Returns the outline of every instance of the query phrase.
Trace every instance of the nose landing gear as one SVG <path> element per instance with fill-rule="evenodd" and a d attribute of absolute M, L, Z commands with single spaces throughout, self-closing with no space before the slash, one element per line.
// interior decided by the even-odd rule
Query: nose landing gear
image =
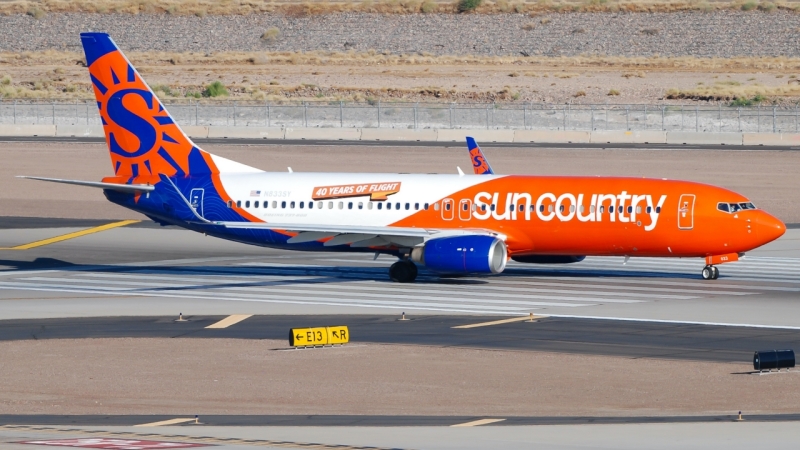
<path fill-rule="evenodd" d="M 703 268 L 702 273 L 702 278 L 705 280 L 714 280 L 718 279 L 719 275 L 719 270 L 716 266 L 708 265 Z"/>
<path fill-rule="evenodd" d="M 390 279 L 395 282 L 404 283 L 412 282 L 416 279 L 418 272 L 417 266 L 411 260 L 402 260 L 396 262 L 390 266 L 389 273 Z"/>

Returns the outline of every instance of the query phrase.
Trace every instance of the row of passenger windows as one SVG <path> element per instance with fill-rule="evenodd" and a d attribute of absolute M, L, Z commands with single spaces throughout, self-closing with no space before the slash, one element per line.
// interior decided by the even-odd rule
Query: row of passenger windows
<path fill-rule="evenodd" d="M 733 203 L 727 203 L 719 202 L 717 208 L 721 211 L 730 213 L 734 213 L 738 212 L 742 210 L 752 210 L 756 209 L 753 203 L 749 202 Z"/>
<path fill-rule="evenodd" d="M 257 208 L 261 207 L 269 209 L 293 209 L 297 208 L 302 209 L 323 209 L 326 202 L 301 201 L 297 202 L 293 201 L 272 201 L 271 203 L 268 201 L 253 201 L 252 207 Z M 385 202 L 385 209 L 390 210 L 394 209 L 399 210 L 403 209 L 411 211 L 412 203 L 398 203 Z M 384 209 L 384 203 L 380 202 L 367 202 L 366 206 L 368 210 L 375 208 L 379 210 Z M 345 202 L 339 202 L 327 201 L 327 209 L 334 209 L 335 202 L 337 209 L 345 209 Z M 355 207 L 358 209 L 364 209 L 364 202 L 346 202 L 346 209 L 352 209 Z M 413 203 L 413 210 L 429 210 L 429 204 Z M 251 206 L 251 201 L 236 201 L 236 206 L 241 208 L 244 203 L 244 208 L 250 208 Z M 228 201 L 228 208 L 232 207 L 232 201 Z M 439 205 L 435 204 L 434 209 L 439 211 Z"/>
<path fill-rule="evenodd" d="M 301 201 L 297 202 L 293 201 L 265 201 L 261 202 L 257 200 L 252 202 L 253 209 L 262 207 L 268 209 L 296 209 L 323 209 L 326 202 Z M 412 210 L 425 210 L 429 209 L 429 203 L 397 203 L 385 202 L 385 210 Z M 384 209 L 384 202 L 367 202 L 366 206 L 369 211 L 375 208 L 379 210 Z M 346 209 L 364 209 L 364 202 L 346 202 Z M 345 209 L 345 202 L 339 202 L 327 201 L 327 209 L 334 209 L 334 203 L 338 209 Z M 252 204 L 249 200 L 243 202 L 239 200 L 235 202 L 238 208 L 250 208 Z M 520 212 L 525 212 L 525 205 L 509 205 L 509 210 L 516 209 Z M 444 210 L 449 211 L 452 207 L 451 202 L 444 202 Z M 470 204 L 465 202 L 462 206 L 462 210 L 466 211 L 470 210 Z M 554 204 L 547 207 L 549 213 L 555 212 Z M 642 206 L 636 206 L 636 214 L 642 214 Z M 606 207 L 602 205 L 598 207 L 600 213 L 605 213 Z M 615 211 L 615 206 L 609 206 L 607 210 L 610 214 Z M 569 205 L 569 212 L 575 212 L 577 206 Z M 590 205 L 590 213 L 596 213 L 595 205 Z M 496 205 L 488 205 L 490 211 L 496 211 Z M 545 212 L 545 205 L 539 205 L 539 212 Z M 559 211 L 563 213 L 566 209 L 564 205 L 559 205 Z M 582 205 L 578 209 L 583 214 L 587 208 Z M 633 211 L 633 207 L 628 205 L 627 211 L 630 215 Z M 435 203 L 432 209 L 439 211 L 439 204 Z M 649 205 L 645 210 L 648 214 L 653 210 Z M 477 211 L 477 205 L 471 204 L 472 211 Z M 535 205 L 530 205 L 530 211 L 535 213 Z M 481 211 L 486 211 L 486 204 L 480 206 Z M 228 201 L 228 208 L 233 207 L 233 201 Z M 662 208 L 657 207 L 655 212 L 660 213 Z M 749 208 L 741 209 L 754 209 L 751 203 Z M 621 212 L 621 208 L 617 208 L 617 212 Z"/>

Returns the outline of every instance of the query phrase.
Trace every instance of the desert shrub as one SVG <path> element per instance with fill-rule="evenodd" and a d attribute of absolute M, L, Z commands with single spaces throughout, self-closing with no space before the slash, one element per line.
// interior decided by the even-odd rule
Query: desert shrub
<path fill-rule="evenodd" d="M 41 19 L 46 16 L 46 12 L 45 11 L 37 7 L 36 7 L 29 9 L 26 14 L 32 17 L 37 20 Z"/>
<path fill-rule="evenodd" d="M 214 81 L 206 87 L 202 93 L 203 97 L 212 97 L 228 96 L 228 91 L 226 87 L 219 81 Z"/>
<path fill-rule="evenodd" d="M 580 97 L 584 97 L 586 96 L 586 92 L 581 90 L 577 92 L 572 96 L 576 98 Z"/>
<path fill-rule="evenodd" d="M 610 89 L 607 95 L 610 96 L 618 96 L 620 95 L 620 91 L 615 89 Z"/>
<path fill-rule="evenodd" d="M 466 12 L 474 10 L 480 6 L 483 0 L 459 0 L 458 3 L 457 8 L 459 12 Z"/>
<path fill-rule="evenodd" d="M 526 31 L 530 31 L 535 29 L 536 25 L 532 22 L 522 26 L 522 29 Z"/>
<path fill-rule="evenodd" d="M 422 3 L 420 8 L 421 12 L 426 13 L 432 13 L 436 11 L 438 9 L 438 5 L 434 1 L 430 0 L 427 0 Z"/>
<path fill-rule="evenodd" d="M 659 32 L 659 30 L 655 28 L 647 28 L 640 30 L 641 35 L 642 34 L 653 36 L 658 34 Z"/>
<path fill-rule="evenodd" d="M 755 1 L 751 0 L 742 4 L 741 9 L 744 11 L 749 11 L 755 9 L 758 5 L 759 4 Z"/>
<path fill-rule="evenodd" d="M 271 27 L 265 31 L 261 36 L 261 40 L 268 43 L 272 43 L 276 41 L 280 36 L 280 30 L 276 27 Z"/>
<path fill-rule="evenodd" d="M 0 85 L 10 85 L 12 81 L 12 78 L 8 75 L 4 75 L 0 81 Z"/>
<path fill-rule="evenodd" d="M 758 5 L 758 9 L 762 11 L 769 12 L 773 11 L 776 7 L 775 3 L 767 2 L 766 3 L 762 3 Z"/>

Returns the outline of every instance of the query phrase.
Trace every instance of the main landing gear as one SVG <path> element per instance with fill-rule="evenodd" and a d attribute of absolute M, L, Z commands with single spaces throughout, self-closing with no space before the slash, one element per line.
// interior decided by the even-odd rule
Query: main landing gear
<path fill-rule="evenodd" d="M 395 282 L 406 283 L 412 282 L 416 279 L 418 272 L 417 266 L 411 260 L 402 260 L 396 262 L 390 266 L 389 273 L 390 279 Z"/>
<path fill-rule="evenodd" d="M 718 279 L 719 275 L 719 270 L 716 266 L 708 265 L 703 268 L 702 273 L 702 278 L 705 280 L 714 280 Z"/>

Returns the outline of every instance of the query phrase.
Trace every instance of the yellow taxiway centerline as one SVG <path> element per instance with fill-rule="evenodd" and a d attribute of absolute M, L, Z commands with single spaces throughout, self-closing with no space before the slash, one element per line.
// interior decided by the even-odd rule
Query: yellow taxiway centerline
<path fill-rule="evenodd" d="M 484 425 L 499 422 L 506 420 L 507 419 L 491 418 L 487 418 L 459 424 L 451 425 L 451 427 L 470 427 Z"/>
<path fill-rule="evenodd" d="M 451 328 L 458 329 L 464 329 L 480 327 L 487 326 L 498 325 L 508 323 L 518 322 L 530 320 L 534 320 L 542 317 L 538 316 L 528 315 L 530 316 L 519 317 L 494 321 L 472 324 L 456 326 Z"/>
<path fill-rule="evenodd" d="M 134 425 L 134 427 L 151 427 L 172 425 L 191 422 L 196 420 L 193 418 L 177 418 L 156 422 L 148 423 L 144 424 Z"/>
<path fill-rule="evenodd" d="M 231 315 L 226 318 L 204 328 L 207 329 L 220 329 L 229 327 L 246 319 L 253 315 Z"/>
<path fill-rule="evenodd" d="M 140 222 L 139 220 L 122 220 L 124 221 L 115 222 L 104 225 L 83 230 L 25 244 L 8 248 L 0 248 L 3 250 L 26 250 L 59 242 L 66 240 L 72 239 L 87 235 Z"/>

